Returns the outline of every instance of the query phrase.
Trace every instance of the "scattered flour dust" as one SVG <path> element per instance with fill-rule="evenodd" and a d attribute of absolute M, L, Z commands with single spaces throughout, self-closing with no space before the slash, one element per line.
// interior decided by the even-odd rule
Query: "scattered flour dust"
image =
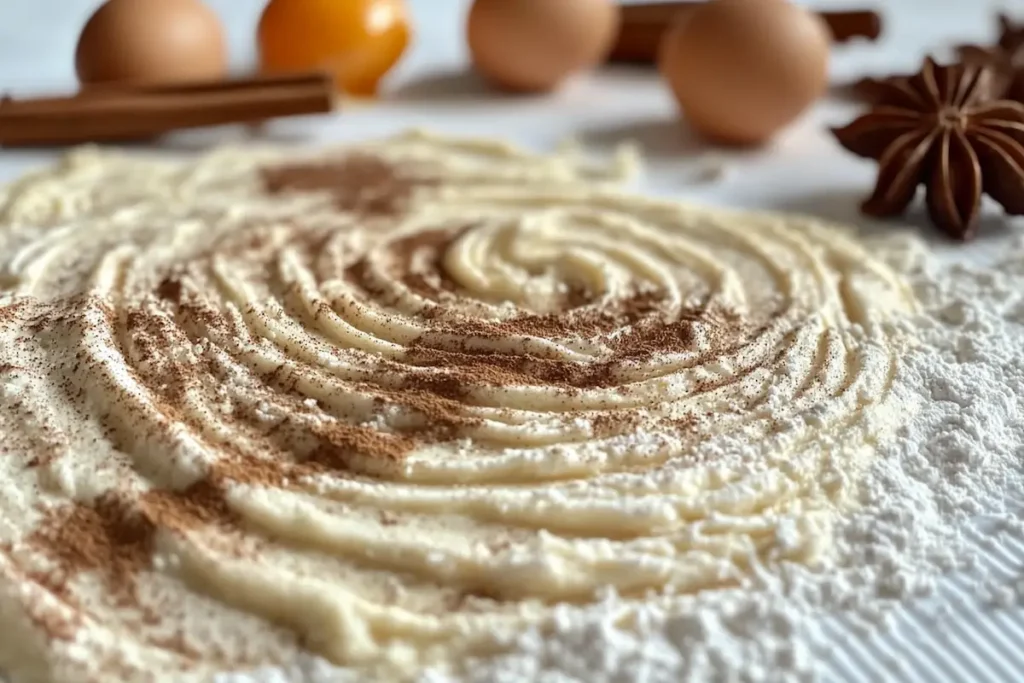
<path fill-rule="evenodd" d="M 932 593 L 940 576 L 965 571 L 976 596 L 996 605 L 1010 605 L 1021 599 L 1022 579 L 996 585 L 977 561 L 978 545 L 970 540 L 981 519 L 988 532 L 1024 538 L 1021 512 L 1024 494 L 1024 239 L 1001 262 L 982 268 L 944 264 L 913 242 L 893 251 L 897 267 L 907 272 L 923 307 L 913 325 L 922 344 L 906 357 L 898 385 L 922 407 L 894 442 L 882 448 L 861 493 L 863 506 L 838 525 L 830 564 L 812 569 L 794 564 L 755 573 L 748 586 L 685 598 L 670 613 L 652 604 L 638 614 L 611 594 L 587 608 L 566 607 L 557 613 L 553 627 L 509 636 L 506 652 L 472 662 L 461 680 L 436 672 L 423 673 L 420 683 L 520 683 L 671 683 L 687 681 L 815 681 L 827 676 L 824 652 L 834 647 L 825 624 L 840 618 L 857 633 L 883 629 L 898 606 Z M 224 681 L 340 681 L 346 677 L 321 661 L 306 661 L 295 670 L 224 677 Z"/>

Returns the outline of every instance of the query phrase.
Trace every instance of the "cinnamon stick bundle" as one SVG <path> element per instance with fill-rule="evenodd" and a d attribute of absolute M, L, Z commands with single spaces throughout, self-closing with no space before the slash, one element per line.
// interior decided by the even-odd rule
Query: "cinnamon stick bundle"
<path fill-rule="evenodd" d="M 620 5 L 620 31 L 606 61 L 613 63 L 653 63 L 656 59 L 661 37 L 676 17 L 702 3 L 698 0 L 678 0 L 676 1 Z M 874 40 L 881 34 L 882 24 L 881 16 L 876 12 L 869 10 L 819 12 L 820 16 L 828 26 L 835 42 L 842 43 L 857 37 Z"/>
<path fill-rule="evenodd" d="M 236 80 L 201 82 L 159 86 L 109 86 L 91 87 L 73 96 L 0 100 L 0 145 L 7 147 L 46 146 L 145 139 L 176 130 L 236 123 L 256 122 L 272 118 L 329 112 L 334 108 L 335 90 L 333 80 L 328 74 L 313 73 L 281 76 L 259 76 Z"/>

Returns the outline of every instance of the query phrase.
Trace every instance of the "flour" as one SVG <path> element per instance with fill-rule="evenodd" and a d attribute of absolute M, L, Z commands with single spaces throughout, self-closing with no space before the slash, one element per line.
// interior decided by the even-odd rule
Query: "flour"
<path fill-rule="evenodd" d="M 79 512 L 94 521 L 96 492 L 118 485 L 127 469 L 168 483 L 159 519 L 187 525 L 153 537 L 158 567 L 189 568 L 165 607 L 172 620 L 180 601 L 219 598 L 221 620 L 189 608 L 190 646 L 211 653 L 156 651 L 134 626 L 109 630 L 127 607 L 94 617 L 96 642 L 125 654 L 144 679 L 154 667 L 172 680 L 167 658 L 179 656 L 183 667 L 299 661 L 290 669 L 231 675 L 223 680 L 360 681 L 305 653 L 307 646 L 336 662 L 380 661 L 412 676 L 427 662 L 452 664 L 462 681 L 616 682 L 621 681 L 811 681 L 841 674 L 859 640 L 903 619 L 912 600 L 945 591 L 942 574 L 969 571 L 968 593 L 992 606 L 1013 606 L 1021 594 L 1021 577 L 994 565 L 984 546 L 1002 550 L 1003 538 L 1021 537 L 1024 446 L 1024 244 L 1001 264 L 982 271 L 943 265 L 914 242 L 897 249 L 865 248 L 827 225 L 770 215 L 716 213 L 623 195 L 585 183 L 573 165 L 490 145 L 448 148 L 426 137 L 395 142 L 392 180 L 401 188 L 398 158 L 435 159 L 453 178 L 404 197 L 404 211 L 431 209 L 422 225 L 497 203 L 505 208 L 425 253 L 499 302 L 524 294 L 562 307 L 558 285 L 601 274 L 603 293 L 654 277 L 672 302 L 696 287 L 725 292 L 737 311 L 784 310 L 747 326 L 763 343 L 734 347 L 726 334 L 705 367 L 675 366 L 649 379 L 641 362 L 624 363 L 600 381 L 628 383 L 637 418 L 605 438 L 586 416 L 623 398 L 602 384 L 565 395 L 553 374 L 544 392 L 514 373 L 501 390 L 451 361 L 449 375 L 473 409 L 504 408 L 506 420 L 480 419 L 443 448 L 426 437 L 413 448 L 391 439 L 352 467 L 406 458 L 401 474 L 416 486 L 377 485 L 298 469 L 332 422 L 323 407 L 343 412 L 343 422 L 384 429 L 404 413 L 381 414 L 363 382 L 350 395 L 327 381 L 342 365 L 278 303 L 298 293 L 311 325 L 326 324 L 313 260 L 283 248 L 300 242 L 276 212 L 290 200 L 298 217 L 309 218 L 308 197 L 277 198 L 266 235 L 221 210 L 231 190 L 263 207 L 251 175 L 214 187 L 189 185 L 188 211 L 225 220 L 208 224 L 242 240 L 229 259 L 179 255 L 226 330 L 238 316 L 237 297 L 257 302 L 233 333 L 186 334 L 209 316 L 179 326 L 150 295 L 180 307 L 183 283 L 167 280 L 147 245 L 180 206 L 160 193 L 149 205 L 156 220 L 141 221 L 133 264 L 110 257 L 112 247 L 129 242 L 120 223 L 85 226 L 59 243 L 15 250 L 19 287 L 63 301 L 69 271 L 84 281 L 76 289 L 115 288 L 139 328 L 123 336 L 147 339 L 148 354 L 122 357 L 100 302 L 64 311 L 71 333 L 40 334 L 14 310 L 10 335 L 32 349 L 1 365 L 14 382 L 29 382 L 26 365 L 48 366 L 47 380 L 67 370 L 79 382 L 77 339 L 113 383 L 106 403 L 128 400 L 131 433 L 147 435 L 125 467 L 116 467 L 122 444 L 102 441 L 77 403 L 56 417 L 78 428 L 76 446 L 47 441 L 58 395 L 39 378 L 29 420 L 18 420 L 26 460 L 68 473 L 53 453 L 75 453 L 75 468 L 57 488 Z M 299 449 L 285 468 L 268 473 L 224 450 L 220 475 L 205 482 L 220 498 L 192 500 L 201 455 L 187 431 L 135 400 L 140 373 L 147 388 L 219 427 L 218 439 L 238 444 L 293 418 L 295 431 L 264 445 Z M 374 298 L 351 295 L 342 311 L 374 333 L 355 337 L 338 324 L 328 330 L 349 344 L 391 353 L 429 332 L 444 340 L 461 333 L 431 314 L 419 322 L 378 316 Z M 219 533 L 224 508 L 264 536 L 254 563 L 196 544 L 197 528 Z M 260 381 L 231 357 L 242 353 L 260 369 L 308 370 L 300 403 Z M 99 525 L 88 561 L 65 568 L 82 575 L 127 549 L 134 577 L 148 576 L 146 564 Z M 728 331 L 730 318 L 707 306 L 695 324 L 666 336 L 649 361 L 663 360 L 682 337 Z M 105 659 L 54 632 L 55 653 L 105 679 Z M 527 287 L 537 266 L 564 252 L 637 266 L 603 269 L 573 255 L 579 273 L 539 269 L 541 285 Z M 29 549 L 45 560 L 68 546 L 58 517 Z M 87 173 L 83 181 L 99 201 L 140 203 Z M 558 346 L 559 332 L 543 348 L 573 365 L 588 347 Z M 196 177 L 229 177 L 231 155 L 213 159 Z M 332 239 L 347 235 L 349 217 L 325 196 L 322 218 L 345 220 Z M 536 348 L 517 333 L 494 348 L 525 355 Z M 329 249 L 313 239 L 309 252 L 352 255 L 346 237 Z M 180 369 L 190 391 L 168 391 L 166 368 Z M 417 406 L 429 422 L 448 418 L 448 404 Z M 486 154 L 496 155 L 493 186 L 478 182 Z M 370 267 L 353 278 L 364 293 L 376 290 Z M 181 179 L 162 166 L 144 167 L 172 186 Z M 264 267 L 262 249 L 279 250 L 278 271 Z M 454 674 L 428 670 L 422 683 L 448 683 Z M 682 254 L 702 255 L 703 270 L 672 260 Z M 435 372 L 416 367 L 430 392 L 438 391 Z M 229 491 L 217 487 L 251 474 L 259 477 Z M 404 396 L 391 390 L 380 401 L 401 408 Z M 496 320 L 513 313 L 513 302 L 495 306 Z M 603 343 L 618 360 L 623 337 Z M 104 173 L 120 178 L 122 162 L 111 160 Z M 473 449 L 488 439 L 513 450 Z M 50 203 L 46 184 L 37 187 L 40 206 Z M 493 546 L 497 524 L 512 529 Z M 358 371 L 363 351 L 344 358 Z M 688 459 L 684 436 L 700 446 Z M 19 395 L 10 414 L 30 404 Z M 466 303 L 475 320 L 482 302 Z M 298 543 L 313 551 L 293 558 Z M 63 257 L 81 258 L 70 271 Z"/>
<path fill-rule="evenodd" d="M 747 637 L 747 623 L 787 608 L 750 603 L 744 591 L 718 620 L 677 624 L 666 615 L 695 613 L 709 590 L 766 583 L 783 560 L 813 566 L 829 555 L 833 521 L 849 508 L 878 443 L 888 441 L 914 407 L 891 382 L 914 332 L 897 323 L 918 307 L 906 280 L 845 231 L 809 217 L 705 208 L 625 192 L 616 169 L 517 149 L 504 143 L 411 133 L 338 151 L 224 149 L 178 163 L 97 151 L 16 187 L 0 224 L 37 226 L 0 251 L 20 300 L 0 313 L 0 372 L 28 383 L 17 397 L 0 398 L 0 429 L 15 457 L 0 459 L 0 515 L 15 520 L 11 551 L 0 542 L 0 582 L 42 591 L 30 577 L 56 563 L 62 575 L 61 605 L 94 604 L 80 620 L 63 607 L 59 629 L 35 612 L 46 596 L 16 603 L 40 625 L 44 657 L 0 644 L 0 661 L 14 671 L 74 666 L 79 681 L 126 680 L 207 680 L 213 672 L 289 662 L 309 652 L 378 680 L 409 680 L 431 665 L 460 672 L 468 657 L 532 645 L 496 642 L 494 636 L 540 624 L 570 639 L 580 611 L 556 606 L 589 604 L 601 589 L 616 589 L 642 612 L 639 623 L 612 598 L 583 645 L 607 632 L 666 633 L 663 650 L 673 652 L 683 636 L 698 646 L 715 631 Z M 781 657 L 788 671 L 802 662 L 785 637 L 767 653 L 708 649 L 708 660 L 664 661 L 655 671 L 704 671 Z M 574 664 L 578 676 L 646 663 L 653 635 L 634 657 L 625 642 Z M 128 509 L 155 516 L 143 536 L 109 531 Z M 178 558 L 182 581 L 150 565 L 149 549 Z M 89 201 L 48 219 L 38 213 L 77 194 Z M 95 590 L 111 599 L 93 596 L 86 577 L 117 575 Z M 66 536 L 94 552 L 68 558 Z M 4 558 L 17 553 L 18 566 L 41 568 L 4 573 Z M 166 632 L 188 633 L 187 644 L 164 645 Z M 126 602 L 113 594 L 128 584 L 142 587 Z"/>
<path fill-rule="evenodd" d="M 560 608 L 553 627 L 509 636 L 507 653 L 472 661 L 463 679 L 427 671 L 420 683 L 517 683 L 531 680 L 540 683 L 676 683 L 688 681 L 761 682 L 834 680 L 839 675 L 828 653 L 866 634 L 883 630 L 908 603 L 933 594 L 945 575 L 959 572 L 970 593 L 986 607 L 1003 609 L 1024 600 L 1024 574 L 1019 567 L 1008 579 L 992 573 L 980 554 L 1007 538 L 1024 540 L 1024 342 L 1024 250 L 1018 249 L 1000 263 L 981 269 L 945 265 L 912 249 L 905 267 L 924 308 L 913 323 L 922 344 L 905 358 L 898 384 L 919 401 L 920 411 L 893 443 L 882 448 L 861 492 L 862 507 L 835 528 L 836 547 L 832 563 L 812 569 L 795 565 L 755 573 L 753 580 L 737 589 L 692 596 L 669 612 L 653 602 L 637 614 L 611 593 L 589 608 Z M 259 680 L 338 681 L 339 671 L 307 663 L 284 678 L 258 676 Z M 894 659 L 880 663 L 892 675 L 906 675 L 908 664 Z M 933 618 L 957 619 L 954 604 L 940 606 Z"/>
<path fill-rule="evenodd" d="M 565 610 L 551 632 L 529 631 L 513 640 L 510 654 L 474 662 L 466 679 L 473 682 L 542 681 L 546 683 L 644 681 L 650 683 L 685 681 L 813 681 L 828 675 L 823 656 L 830 643 L 836 615 L 864 634 L 884 627 L 903 604 L 932 593 L 940 576 L 955 571 L 970 571 L 969 589 L 991 606 L 1010 606 L 1024 596 L 1024 575 L 995 583 L 980 564 L 972 537 L 983 526 L 983 540 L 995 545 L 999 535 L 1023 536 L 1020 507 L 1024 486 L 1024 290 L 1024 257 L 1019 253 L 992 268 L 976 269 L 924 259 L 910 265 L 910 276 L 924 309 L 912 324 L 923 343 L 905 358 L 899 382 L 904 390 L 920 399 L 921 410 L 892 444 L 882 448 L 861 494 L 863 506 L 837 527 L 834 563 L 813 570 L 791 565 L 773 574 L 759 573 L 751 584 L 740 589 L 696 596 L 671 614 L 657 606 L 647 606 L 634 623 L 625 624 L 622 604 L 613 596 L 590 610 Z M 453 679 L 437 674 L 423 675 L 423 683 L 446 683 Z"/>
<path fill-rule="evenodd" d="M 910 248 L 904 265 L 924 308 L 912 324 L 922 344 L 905 358 L 898 384 L 919 399 L 920 411 L 902 430 L 898 440 L 882 448 L 861 492 L 862 506 L 837 527 L 834 560 L 814 570 L 795 565 L 755 573 L 753 580 L 738 589 L 697 595 L 668 611 L 653 602 L 637 615 L 612 593 L 588 608 L 560 608 L 552 628 L 509 635 L 505 654 L 472 661 L 461 680 L 433 671 L 420 676 L 421 683 L 518 683 L 526 680 L 541 683 L 679 683 L 687 681 L 764 682 L 835 680 L 837 673 L 828 653 L 855 638 L 883 630 L 907 603 L 932 595 L 943 576 L 960 571 L 970 592 L 985 606 L 1003 609 L 1024 600 L 1024 574 L 1019 567 L 1008 579 L 995 576 L 980 559 L 980 552 L 1006 538 L 1024 539 L 1024 343 L 1024 251 L 1019 245 L 1003 262 L 981 269 L 945 265 Z M 339 681 L 340 672 L 319 662 L 305 662 L 293 671 L 258 675 L 258 681 Z M 893 659 L 881 663 L 891 674 L 906 674 L 906 663 Z M 953 605 L 943 605 L 933 617 L 956 619 Z"/>

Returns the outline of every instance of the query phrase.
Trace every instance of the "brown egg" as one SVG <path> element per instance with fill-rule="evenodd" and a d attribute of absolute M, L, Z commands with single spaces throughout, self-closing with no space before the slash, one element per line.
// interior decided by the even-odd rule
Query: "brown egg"
<path fill-rule="evenodd" d="M 829 30 L 820 17 L 785 0 L 711 0 L 680 16 L 664 36 L 660 47 L 659 69 L 671 88 L 685 117 L 694 129 L 709 138 L 722 143 L 748 145 L 763 142 L 799 116 L 827 87 L 830 38 Z"/>
<path fill-rule="evenodd" d="M 470 9 L 467 26 L 468 45 L 474 65 L 483 76 L 501 88 L 516 91 L 546 91 L 554 88 L 573 73 L 589 68 L 601 62 L 610 48 L 618 29 L 619 7 L 611 0 L 476 0 Z"/>
<path fill-rule="evenodd" d="M 145 83 L 160 83 L 221 78 L 227 73 L 227 56 L 226 43 L 220 22 L 213 11 L 198 0 L 109 0 L 92 15 L 81 33 L 76 50 L 76 71 L 82 84 L 118 82 Z"/>

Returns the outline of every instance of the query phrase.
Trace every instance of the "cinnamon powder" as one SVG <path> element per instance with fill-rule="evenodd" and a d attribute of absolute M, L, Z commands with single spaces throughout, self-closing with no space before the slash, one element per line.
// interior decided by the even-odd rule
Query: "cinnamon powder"
<path fill-rule="evenodd" d="M 399 167 L 380 156 L 364 153 L 353 153 L 328 163 L 306 163 L 283 165 L 265 168 L 262 173 L 264 189 L 269 193 L 329 191 L 339 209 L 367 216 L 394 216 L 404 212 L 417 188 L 438 184 L 438 179 L 424 173 L 418 173 L 406 166 Z"/>

